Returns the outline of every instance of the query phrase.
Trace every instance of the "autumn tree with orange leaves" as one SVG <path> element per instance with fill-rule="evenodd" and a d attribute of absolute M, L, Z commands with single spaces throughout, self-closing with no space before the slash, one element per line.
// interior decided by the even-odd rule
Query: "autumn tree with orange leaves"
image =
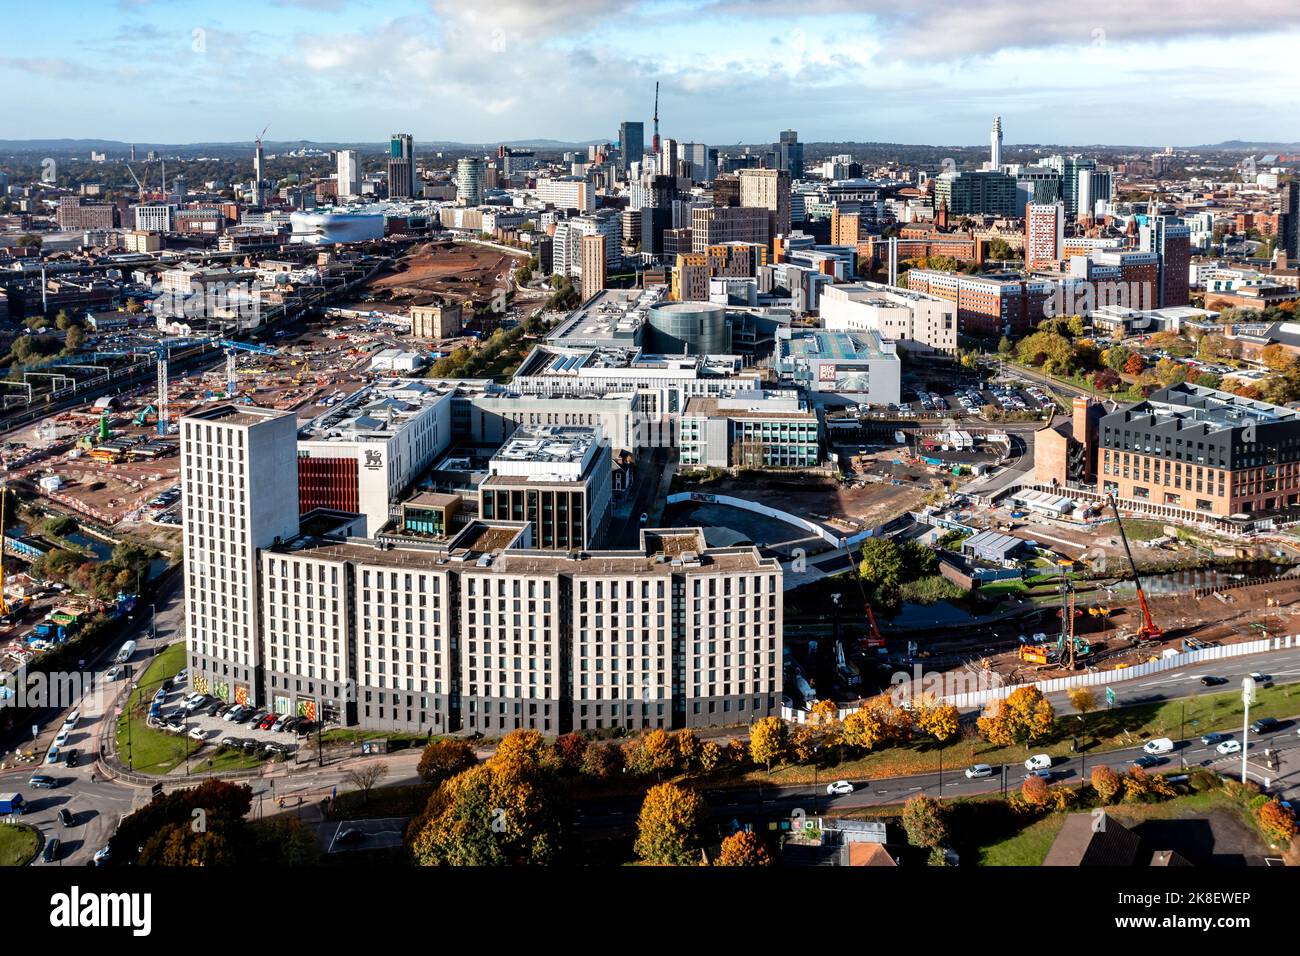
<path fill-rule="evenodd" d="M 993 700 L 986 710 L 986 714 L 978 719 L 977 726 L 981 735 L 990 743 L 1005 746 L 1031 742 L 1050 733 L 1055 719 L 1054 711 L 1050 703 L 1037 687 L 1025 686 L 1015 690 L 1004 700 Z"/>
<path fill-rule="evenodd" d="M 653 787 L 646 793 L 637 823 L 638 834 L 634 847 L 636 854 L 646 863 L 657 865 L 690 865 L 698 861 L 708 815 L 706 803 L 699 793 L 687 787 L 680 787 L 671 783 L 662 783 Z"/>
<path fill-rule="evenodd" d="M 774 865 L 772 857 L 760 838 L 751 831 L 739 831 L 724 839 L 715 865 L 736 867 L 743 866 L 753 867 Z"/>

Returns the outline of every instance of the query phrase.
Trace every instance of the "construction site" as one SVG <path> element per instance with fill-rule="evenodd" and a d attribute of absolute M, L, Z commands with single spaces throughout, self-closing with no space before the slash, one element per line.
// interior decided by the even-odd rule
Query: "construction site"
<path fill-rule="evenodd" d="M 887 689 L 891 675 L 919 664 L 928 672 L 951 674 L 953 686 L 967 686 L 972 677 L 982 686 L 1036 682 L 1088 671 L 1119 672 L 1179 653 L 1295 634 L 1300 628 L 1300 567 L 1269 558 L 1224 560 L 1217 564 L 1171 571 L 1140 566 L 1122 518 L 1110 504 L 1120 557 L 1114 561 L 1088 563 L 1062 556 L 1050 567 L 1036 567 L 1029 584 L 1014 579 L 1015 587 L 934 603 L 873 610 L 857 575 L 818 581 L 787 597 L 787 691 L 796 707 L 827 695 L 844 703 Z M 828 606 L 839 610 L 827 624 Z"/>
<path fill-rule="evenodd" d="M 467 304 L 471 312 L 474 306 L 485 306 L 491 303 L 497 289 L 510 289 L 512 272 L 519 266 L 518 257 L 484 246 L 461 244 L 446 241 L 427 243 L 416 246 L 398 260 L 393 271 L 379 276 L 368 285 L 377 300 L 405 306 L 435 304 L 441 300 Z"/>

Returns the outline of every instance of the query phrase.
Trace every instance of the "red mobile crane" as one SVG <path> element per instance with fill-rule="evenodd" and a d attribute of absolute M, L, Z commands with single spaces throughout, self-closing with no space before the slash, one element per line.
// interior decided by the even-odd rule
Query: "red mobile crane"
<path fill-rule="evenodd" d="M 1114 513 L 1128 561 L 1132 569 L 1134 581 L 1143 619 L 1137 629 L 1137 636 L 1140 641 L 1153 640 L 1159 640 L 1163 638 L 1163 630 L 1153 621 L 1137 569 L 1122 522 L 1116 500 L 1113 494 L 1108 494 L 1107 499 Z"/>

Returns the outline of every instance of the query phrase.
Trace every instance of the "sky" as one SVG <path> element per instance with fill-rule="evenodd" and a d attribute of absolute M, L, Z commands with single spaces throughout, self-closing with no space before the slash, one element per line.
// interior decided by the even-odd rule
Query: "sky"
<path fill-rule="evenodd" d="M 1192 145 L 1228 140 L 1300 142 L 1300 4 L 1292 0 L 1236 0 L 1232 5 L 1158 0 L 1092 0 L 1087 4 L 1029 0 L 356 0 L 60 0 L 35 6 L 0 0 L 5 39 L 0 48 L 0 139 L 85 138 L 170 143 L 251 141 L 266 126 L 268 141 L 381 142 L 394 132 L 411 132 L 417 141 L 615 140 L 620 120 L 643 120 L 649 140 L 655 81 L 660 81 L 661 135 L 714 145 L 772 142 L 780 129 L 796 128 L 804 141 L 844 140 L 959 145 L 986 144 L 993 114 L 1002 115 L 1005 143 Z"/>

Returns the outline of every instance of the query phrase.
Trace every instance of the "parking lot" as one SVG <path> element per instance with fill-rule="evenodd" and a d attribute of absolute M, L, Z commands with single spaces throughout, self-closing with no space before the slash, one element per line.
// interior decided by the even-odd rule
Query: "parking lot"
<path fill-rule="evenodd" d="M 1022 412 L 1039 412 L 1052 406 L 1052 401 L 1043 390 L 1034 385 L 1014 386 L 1008 383 L 994 383 L 986 387 L 962 386 L 943 393 L 928 390 L 924 387 L 904 389 L 904 401 L 898 406 L 901 417 L 913 417 L 921 415 L 949 415 L 955 418 L 979 415 L 986 406 L 1009 413 Z"/>
<path fill-rule="evenodd" d="M 160 689 L 154 699 L 158 716 L 149 718 L 152 724 L 162 730 L 186 735 L 201 745 L 238 746 L 249 752 L 268 751 L 289 754 L 295 753 L 302 737 L 315 728 L 311 722 L 287 715 L 275 715 L 261 708 L 240 708 L 210 697 L 200 701 L 196 707 L 188 702 L 193 699 L 186 682 L 182 679 L 167 690 Z M 281 730 L 269 729 L 280 722 Z M 227 719 L 233 711 L 237 716 Z"/>

